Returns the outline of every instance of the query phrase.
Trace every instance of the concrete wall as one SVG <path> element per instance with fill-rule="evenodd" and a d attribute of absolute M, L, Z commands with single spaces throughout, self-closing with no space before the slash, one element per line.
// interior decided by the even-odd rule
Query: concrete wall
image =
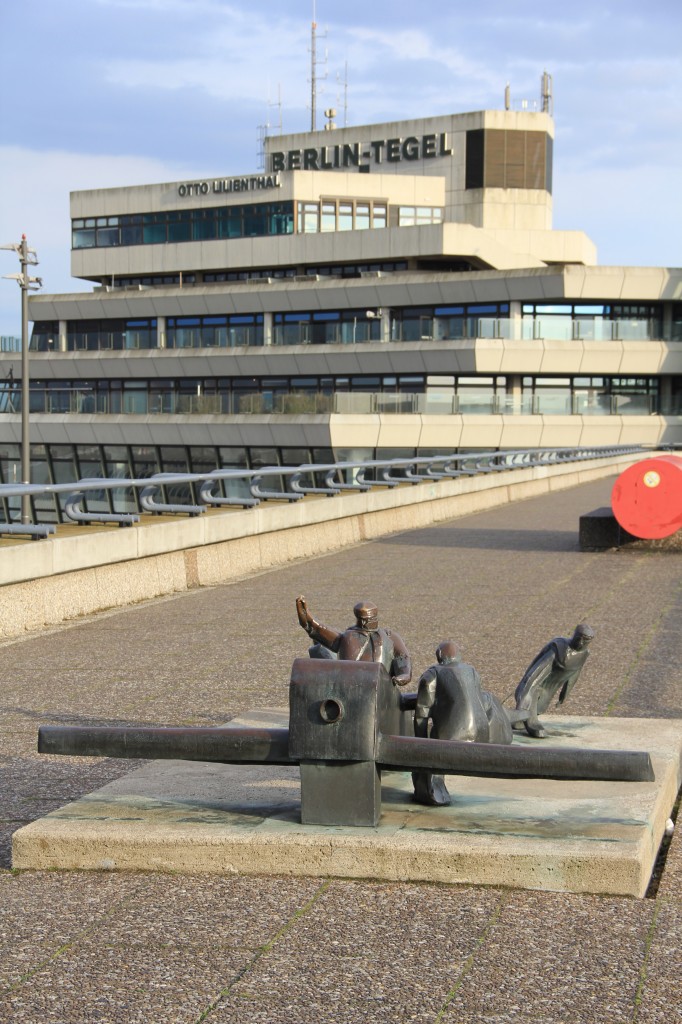
<path fill-rule="evenodd" d="M 212 513 L 196 519 L 151 520 L 129 529 L 96 528 L 71 536 L 58 536 L 42 541 L 4 544 L 0 570 L 0 637 L 9 638 L 101 611 L 196 588 L 228 582 L 296 560 L 312 558 L 388 534 L 414 529 L 616 474 L 640 459 L 639 455 L 514 471 L 335 497 L 303 500 L 293 505 L 267 505 L 251 510 Z"/>

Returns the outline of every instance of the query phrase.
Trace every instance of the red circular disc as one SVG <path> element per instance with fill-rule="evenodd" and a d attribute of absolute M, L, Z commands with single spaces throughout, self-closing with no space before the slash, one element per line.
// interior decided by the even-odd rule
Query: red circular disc
<path fill-rule="evenodd" d="M 634 536 L 645 539 L 658 539 L 672 535 L 682 527 L 682 457 L 668 455 L 643 460 L 625 470 L 616 481 L 612 493 L 612 510 L 620 526 Z"/>

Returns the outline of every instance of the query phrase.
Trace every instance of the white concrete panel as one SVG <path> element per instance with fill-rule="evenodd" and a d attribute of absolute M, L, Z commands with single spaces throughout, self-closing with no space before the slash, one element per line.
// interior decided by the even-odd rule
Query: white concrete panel
<path fill-rule="evenodd" d="M 425 449 L 441 449 L 453 451 L 460 447 L 463 422 L 462 416 L 456 415 L 449 416 L 429 415 L 422 415 L 421 420 L 421 430 L 419 438 L 419 447 Z"/>
<path fill-rule="evenodd" d="M 678 342 L 669 342 L 664 344 L 660 367 L 661 373 L 678 374 L 682 374 L 682 343 Z"/>
<path fill-rule="evenodd" d="M 578 371 L 580 375 L 591 375 L 618 374 L 620 370 L 622 357 L 622 343 L 617 341 L 584 341 L 583 346 L 583 352 Z"/>
<path fill-rule="evenodd" d="M 605 416 L 601 417 L 591 416 L 575 417 L 583 422 L 579 442 L 581 446 L 599 446 L 615 444 L 619 444 L 622 427 L 622 416 Z"/>
<path fill-rule="evenodd" d="M 620 372 L 625 375 L 635 375 L 640 376 L 656 374 L 660 372 L 660 368 L 663 357 L 664 346 L 662 342 L 648 341 L 623 341 L 622 346 L 623 351 L 621 361 Z"/>
<path fill-rule="evenodd" d="M 566 342 L 546 339 L 541 342 L 542 348 L 542 356 L 540 370 L 542 374 L 561 375 L 574 374 L 577 366 L 581 365 L 583 353 L 583 344 L 580 340 Z"/>
<path fill-rule="evenodd" d="M 476 371 L 481 374 L 495 374 L 501 372 L 505 349 L 503 339 L 485 339 L 477 338 L 475 343 Z"/>
<path fill-rule="evenodd" d="M 682 444 L 682 416 L 672 417 L 673 416 L 660 417 L 664 425 L 659 439 L 659 443 L 672 444 Z"/>
<path fill-rule="evenodd" d="M 342 415 L 332 414 L 329 419 L 330 439 L 332 447 L 365 448 L 377 448 L 381 423 L 378 415 Z"/>
<path fill-rule="evenodd" d="M 544 355 L 544 347 L 542 342 L 538 340 L 532 341 L 519 341 L 506 339 L 500 342 L 502 359 L 500 363 L 499 372 L 522 374 L 534 374 L 540 372 Z"/>
<path fill-rule="evenodd" d="M 544 447 L 571 447 L 579 445 L 582 428 L 582 418 L 577 416 L 545 416 L 540 417 L 542 421 L 542 429 L 540 445 Z"/>
<path fill-rule="evenodd" d="M 660 416 L 619 416 L 621 424 L 618 443 L 623 445 L 634 444 L 657 444 L 664 430 L 664 422 Z M 680 427 L 682 427 L 682 417 L 680 417 Z M 682 429 L 679 434 L 682 438 Z"/>
<path fill-rule="evenodd" d="M 525 448 L 540 447 L 542 443 L 543 421 L 542 416 L 504 415 L 502 419 L 503 423 L 501 446 L 505 448 Z"/>
<path fill-rule="evenodd" d="M 462 448 L 498 448 L 501 444 L 503 425 L 503 418 L 499 416 L 478 415 L 474 416 L 463 417 L 462 430 L 460 444 Z"/>
<path fill-rule="evenodd" d="M 662 296 L 668 275 L 667 271 L 663 268 L 655 268 L 625 267 L 621 292 L 621 300 L 626 301 L 640 302 L 649 298 L 657 299 Z"/>
<path fill-rule="evenodd" d="M 421 429 L 421 417 L 417 415 L 397 415 L 381 414 L 379 418 L 379 430 L 377 448 L 415 448 L 419 445 Z"/>
<path fill-rule="evenodd" d="M 575 295 L 575 299 L 590 300 L 602 300 L 609 297 L 612 301 L 620 299 L 625 275 L 624 268 L 614 267 L 591 267 L 586 269 L 579 292 Z M 566 268 L 573 272 L 580 268 Z M 578 275 L 575 274 L 577 284 Z"/>

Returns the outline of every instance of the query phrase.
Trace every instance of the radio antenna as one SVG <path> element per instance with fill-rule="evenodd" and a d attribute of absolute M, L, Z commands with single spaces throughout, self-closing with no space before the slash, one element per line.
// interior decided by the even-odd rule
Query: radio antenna
<path fill-rule="evenodd" d="M 318 62 L 317 55 L 317 34 L 316 11 L 316 0 L 313 0 L 313 19 L 311 25 L 311 44 L 310 48 L 311 60 L 311 75 L 310 79 L 311 87 L 311 131 L 316 131 L 317 91 L 317 64 L 326 64 L 327 58 L 326 52 L 324 60 Z M 321 77 L 326 78 L 326 73 Z"/>

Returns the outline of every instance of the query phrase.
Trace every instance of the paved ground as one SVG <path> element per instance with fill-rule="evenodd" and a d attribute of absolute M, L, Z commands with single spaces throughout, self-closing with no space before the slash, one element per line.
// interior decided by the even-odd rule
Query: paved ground
<path fill-rule="evenodd" d="M 112 1022 L 239 1024 L 402 1022 L 569 1024 L 678 1021 L 682 1002 L 682 836 L 675 834 L 659 879 L 645 900 L 393 883 L 95 873 L 11 873 L 9 838 L 17 827 L 137 766 L 131 762 L 37 757 L 34 740 L 40 723 L 213 724 L 251 708 L 285 705 L 289 665 L 308 645 L 294 615 L 294 597 L 304 591 L 315 615 L 337 628 L 350 623 L 352 604 L 361 597 L 372 598 L 412 650 L 416 675 L 432 662 L 434 648 L 444 637 L 458 638 L 490 690 L 507 697 L 533 654 L 546 640 L 586 619 L 597 631 L 593 654 L 567 710 L 604 715 L 682 717 L 682 555 L 635 550 L 592 554 L 577 551 L 578 514 L 608 502 L 608 481 L 383 540 L 226 586 L 161 600 L 4 645 L 0 719 L 0 1020 L 21 1024 Z"/>

